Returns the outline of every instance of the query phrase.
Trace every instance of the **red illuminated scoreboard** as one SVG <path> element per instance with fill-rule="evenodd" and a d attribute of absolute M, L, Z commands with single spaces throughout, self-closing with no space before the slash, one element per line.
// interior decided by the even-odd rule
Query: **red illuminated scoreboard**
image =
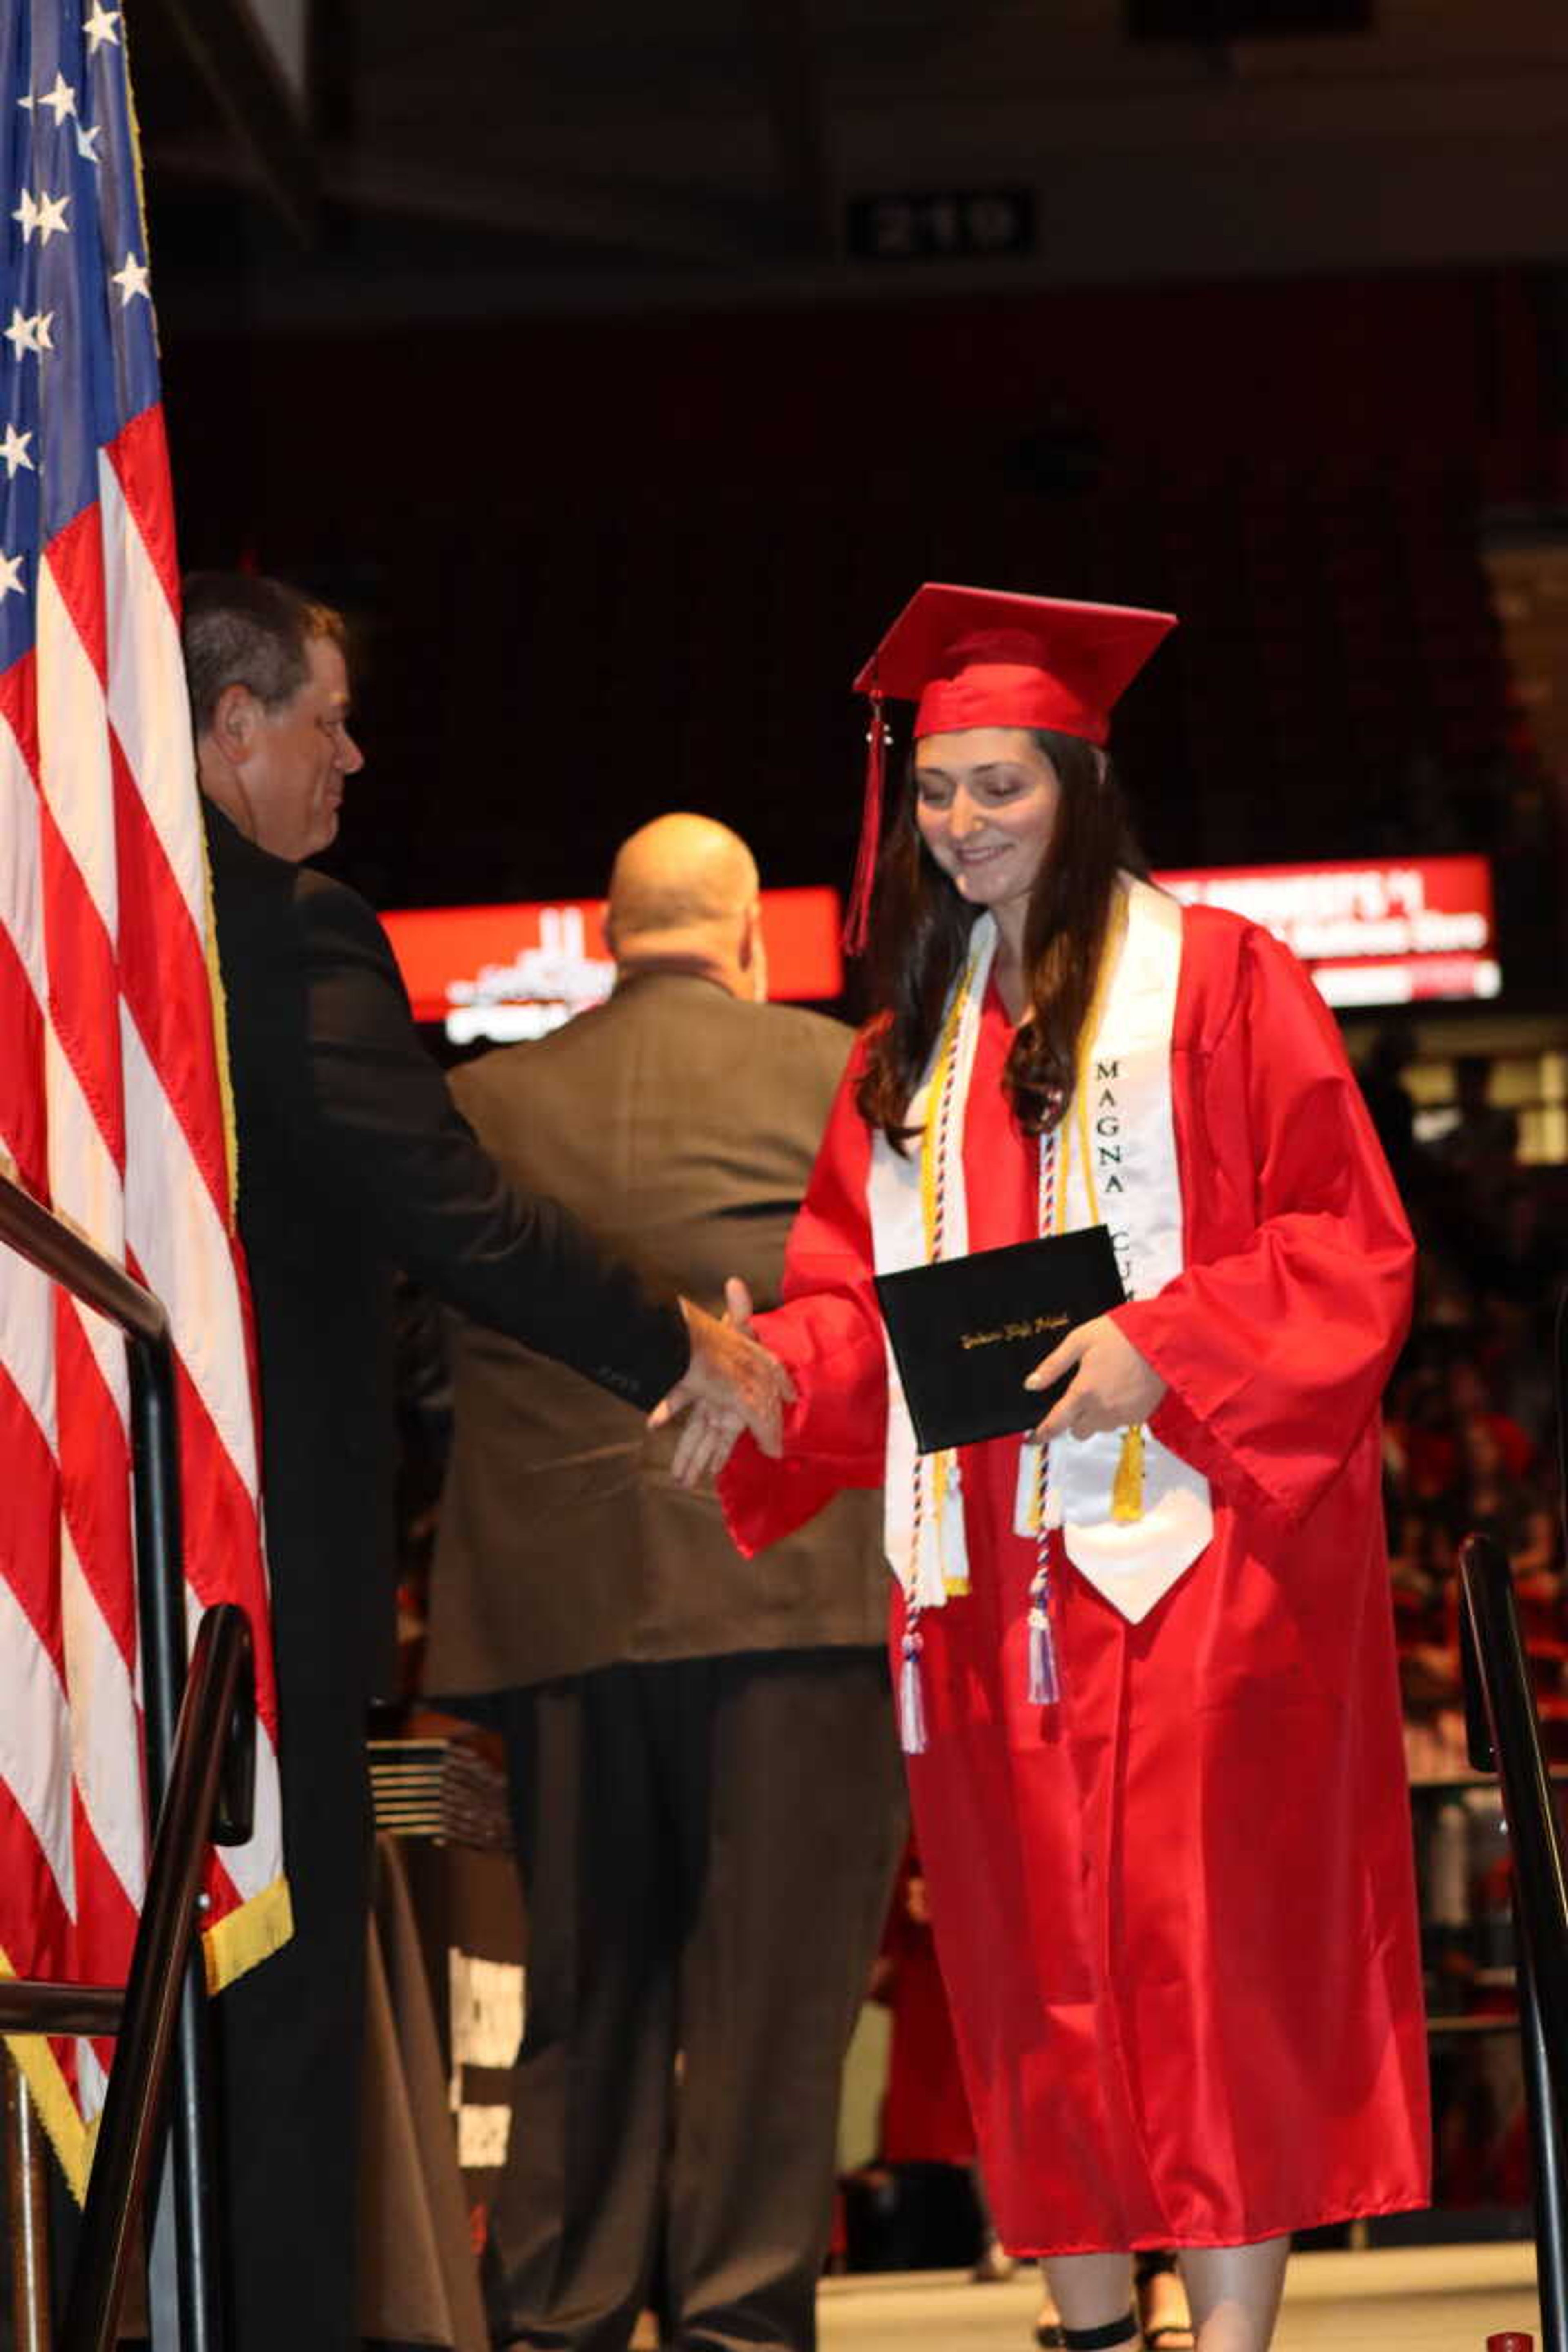
<path fill-rule="evenodd" d="M 1305 963 L 1328 1003 L 1343 1010 L 1429 1001 L 1490 998 L 1500 991 L 1489 862 L 1476 856 L 1173 871 L 1154 877 L 1184 903 L 1220 905 L 1249 917 L 1274 933 Z M 609 994 L 615 970 L 602 936 L 603 899 L 395 911 L 384 918 L 418 1020 L 442 1024 L 455 1043 L 536 1037 Z M 838 894 L 820 887 L 765 891 L 762 898 L 771 995 L 775 1001 L 827 1002 L 839 995 L 843 980 Z"/>
<path fill-rule="evenodd" d="M 418 1021 L 441 1023 L 454 1043 L 539 1037 L 610 993 L 615 970 L 602 935 L 603 899 L 394 911 L 383 917 Z M 776 1001 L 824 1002 L 838 996 L 843 979 L 838 896 L 828 887 L 763 891 L 763 926 L 768 962 L 770 997 Z"/>

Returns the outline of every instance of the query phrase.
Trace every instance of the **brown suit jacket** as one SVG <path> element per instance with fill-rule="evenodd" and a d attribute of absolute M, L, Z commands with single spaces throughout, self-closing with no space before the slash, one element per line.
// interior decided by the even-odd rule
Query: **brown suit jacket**
<path fill-rule="evenodd" d="M 795 1536 L 747 1562 L 731 1544 L 712 1492 L 681 1490 L 668 1475 L 672 1433 L 648 1433 L 641 1413 L 500 1335 L 465 1324 L 456 1346 L 455 1439 L 441 1514 L 426 1681 L 433 1694 L 472 1695 L 574 1675 L 612 1664 L 789 1648 L 880 1644 L 887 1605 L 879 1496 L 847 1494 Z M 626 981 L 610 1000 L 541 1041 L 492 1052 L 454 1074 L 453 1093 L 484 1144 L 519 1185 L 578 1209 L 605 1241 L 716 1310 L 726 1275 L 744 1276 L 759 1307 L 777 1302 L 784 1245 L 851 1039 L 843 1025 L 795 1008 L 744 1003 L 691 972 L 653 971 Z"/>

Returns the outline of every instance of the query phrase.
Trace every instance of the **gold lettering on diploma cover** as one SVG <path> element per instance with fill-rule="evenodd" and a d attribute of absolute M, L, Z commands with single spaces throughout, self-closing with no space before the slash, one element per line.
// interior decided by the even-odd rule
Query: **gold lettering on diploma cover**
<path fill-rule="evenodd" d="M 1030 1318 L 1010 1322 L 991 1330 L 965 1332 L 960 1335 L 962 1348 L 965 1350 L 1009 1340 L 1020 1340 L 1065 1329 L 1069 1327 L 1070 1318 L 1065 1313 L 1037 1315 Z"/>

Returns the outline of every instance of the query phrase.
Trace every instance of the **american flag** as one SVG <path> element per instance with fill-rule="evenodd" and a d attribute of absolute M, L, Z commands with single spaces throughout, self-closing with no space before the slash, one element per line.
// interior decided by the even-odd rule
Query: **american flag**
<path fill-rule="evenodd" d="M 122 15 L 100 0 L 0 0 L 0 202 L 5 207 L 0 340 L 0 1146 L 26 1187 L 130 1269 L 165 1303 L 177 1356 L 187 1598 L 192 1616 L 216 1599 L 238 1600 L 265 1626 L 248 1307 L 234 1222 L 233 1162 L 204 849 L 178 638 L 178 571 Z M 123 1980 L 144 1880 L 145 1852 L 124 1346 L 118 1333 L 0 1249 L 0 1971 L 95 1982 Z M 207 1973 L 221 1983 L 288 1935 L 281 1868 L 271 1666 L 261 1642 L 257 1836 L 213 1863 Z M 84 2180 L 110 2054 L 103 2045 L 22 2039 L 13 2044 L 69 2177 Z"/>

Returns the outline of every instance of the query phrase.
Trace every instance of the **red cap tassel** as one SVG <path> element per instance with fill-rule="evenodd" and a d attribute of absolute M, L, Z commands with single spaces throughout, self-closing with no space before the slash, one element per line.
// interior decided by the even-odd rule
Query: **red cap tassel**
<path fill-rule="evenodd" d="M 856 958 L 865 951 L 870 904 L 880 843 L 884 793 L 885 751 L 889 737 L 882 717 L 883 695 L 874 685 L 869 690 L 871 712 L 868 733 L 867 773 L 861 832 L 849 904 L 843 934 L 845 953 Z"/>

